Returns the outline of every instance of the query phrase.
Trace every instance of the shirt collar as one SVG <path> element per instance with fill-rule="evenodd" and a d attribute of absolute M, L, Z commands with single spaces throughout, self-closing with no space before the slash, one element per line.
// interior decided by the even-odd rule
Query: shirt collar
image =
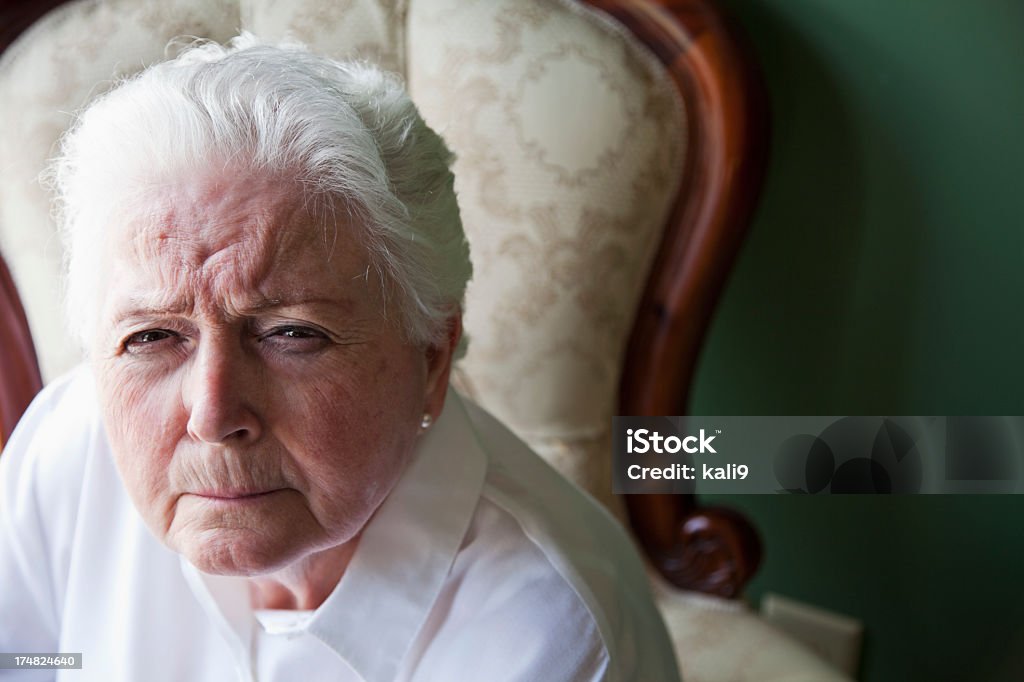
<path fill-rule="evenodd" d="M 392 680 L 442 588 L 467 531 L 479 499 L 487 469 L 487 457 L 479 445 L 462 400 L 450 389 L 441 415 L 430 430 L 421 437 L 415 455 L 398 482 L 364 529 L 354 556 L 336 588 L 308 622 L 305 630 L 334 650 L 367 682 Z M 240 641 L 248 651 L 252 628 L 251 608 L 247 619 L 240 614 L 238 579 L 201 575 L 183 559 L 187 577 L 198 595 L 216 599 L 213 617 L 222 631 L 226 623 Z M 215 585 L 215 581 L 235 584 Z"/>

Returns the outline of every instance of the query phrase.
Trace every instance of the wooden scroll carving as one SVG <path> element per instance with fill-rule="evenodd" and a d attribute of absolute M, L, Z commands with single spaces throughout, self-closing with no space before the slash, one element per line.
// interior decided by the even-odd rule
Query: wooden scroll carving
<path fill-rule="evenodd" d="M 768 140 L 767 100 L 758 73 L 735 33 L 710 0 L 586 0 L 589 4 L 610 14 L 633 32 L 666 66 L 685 101 L 688 150 L 679 196 L 665 231 L 634 325 L 620 386 L 619 414 L 640 416 L 684 415 L 700 349 L 715 307 L 752 216 L 764 175 Z M 727 597 L 738 596 L 759 565 L 762 545 L 752 525 L 742 515 L 726 509 L 700 506 L 691 495 L 630 495 L 625 498 L 632 524 L 651 561 L 668 580 L 679 587 Z"/>

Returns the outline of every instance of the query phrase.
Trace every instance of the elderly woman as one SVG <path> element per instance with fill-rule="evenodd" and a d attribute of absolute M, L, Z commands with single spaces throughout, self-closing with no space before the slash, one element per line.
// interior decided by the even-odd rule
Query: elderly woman
<path fill-rule="evenodd" d="M 669 643 L 631 543 L 612 519 L 536 457 L 493 418 L 448 390 L 450 366 L 461 350 L 461 301 L 471 271 L 444 143 L 425 124 L 396 80 L 368 65 L 325 60 L 294 46 L 268 47 L 244 36 L 228 46 L 200 45 L 123 83 L 88 108 L 66 137 L 53 173 L 68 256 L 67 302 L 71 329 L 86 349 L 89 364 L 50 386 L 38 397 L 0 460 L 0 652 L 82 652 L 82 670 L 61 671 L 61 679 L 88 680 L 673 680 L 677 675 Z M 52 679 L 53 670 L 21 672 Z"/>

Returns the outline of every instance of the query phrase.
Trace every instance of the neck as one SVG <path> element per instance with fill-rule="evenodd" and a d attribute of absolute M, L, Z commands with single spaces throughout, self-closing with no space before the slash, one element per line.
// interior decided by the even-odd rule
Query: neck
<path fill-rule="evenodd" d="M 251 597 L 253 609 L 314 610 L 322 604 L 335 588 L 347 568 L 359 539 L 358 535 L 346 543 L 311 554 L 279 571 L 249 579 Z"/>

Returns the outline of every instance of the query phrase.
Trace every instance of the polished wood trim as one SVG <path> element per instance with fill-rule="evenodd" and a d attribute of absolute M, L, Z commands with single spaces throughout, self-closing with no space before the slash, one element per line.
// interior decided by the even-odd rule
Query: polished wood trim
<path fill-rule="evenodd" d="M 650 274 L 629 342 L 620 389 L 619 414 L 642 416 L 685 415 L 696 365 L 715 308 L 753 214 L 763 180 L 769 139 L 767 98 L 758 71 L 736 31 L 710 0 L 585 0 L 616 18 L 660 59 L 678 87 L 686 109 L 687 151 L 679 193 Z M 730 597 L 737 596 L 760 564 L 761 542 L 753 526 L 742 515 L 725 509 L 701 507 L 691 495 L 632 495 L 625 497 L 632 525 L 652 562 L 665 577 L 680 587 Z"/>
<path fill-rule="evenodd" d="M 41 377 L 27 320 L 12 278 L 1 255 L 0 258 L 0 442 L 6 442 L 25 409 L 42 386 Z"/>

